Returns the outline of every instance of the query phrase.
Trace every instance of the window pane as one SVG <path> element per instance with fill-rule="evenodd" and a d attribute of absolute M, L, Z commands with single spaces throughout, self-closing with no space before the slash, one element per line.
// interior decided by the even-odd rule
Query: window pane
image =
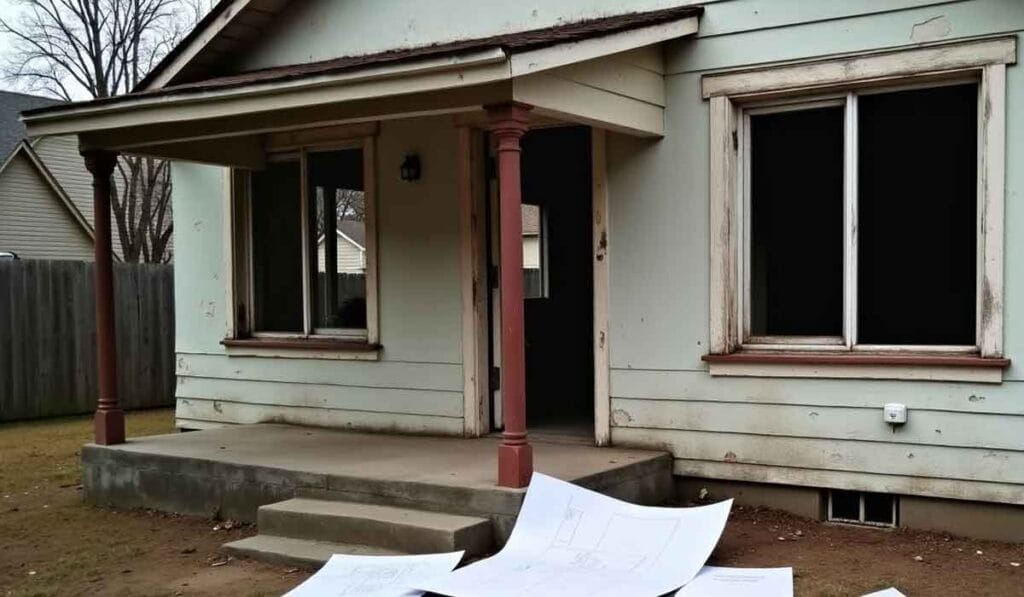
<path fill-rule="evenodd" d="M 546 245 L 545 230 L 542 207 L 536 205 L 522 204 L 521 209 L 522 213 L 523 267 L 523 295 L 525 299 L 547 297 Z"/>
<path fill-rule="evenodd" d="M 751 333 L 756 336 L 843 336 L 843 303 L 844 107 L 837 106 L 752 116 L 750 120 L 750 293 Z"/>
<path fill-rule="evenodd" d="M 367 244 L 364 217 L 364 198 L 362 148 L 334 151 L 311 153 L 307 156 L 308 185 L 313 234 L 316 243 L 317 267 L 314 285 L 314 331 L 335 330 L 366 330 L 366 256 Z"/>
<path fill-rule="evenodd" d="M 970 85 L 864 96 L 859 98 L 859 177 L 858 342 L 867 344 L 948 345 L 975 345 L 977 181 L 977 87 Z"/>
<path fill-rule="evenodd" d="M 300 197 L 300 164 L 296 161 L 284 162 L 269 162 L 265 170 L 252 172 L 252 241 L 255 331 L 303 332 L 302 261 L 302 251 Z"/>

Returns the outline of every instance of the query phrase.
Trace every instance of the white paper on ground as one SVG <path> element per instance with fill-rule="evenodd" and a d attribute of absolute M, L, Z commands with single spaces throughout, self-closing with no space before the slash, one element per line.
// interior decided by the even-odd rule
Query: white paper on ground
<path fill-rule="evenodd" d="M 793 597 L 793 577 L 792 568 L 737 568 L 706 566 L 694 578 L 676 593 L 677 597 Z"/>
<path fill-rule="evenodd" d="M 367 556 L 336 554 L 316 573 L 303 583 L 288 593 L 285 597 L 417 597 L 424 593 L 413 588 L 431 578 L 451 572 L 464 555 L 461 551 L 438 554 L 391 556 Z"/>
<path fill-rule="evenodd" d="M 906 597 L 903 593 L 894 588 L 888 588 L 883 590 L 864 595 L 863 597 Z"/>
<path fill-rule="evenodd" d="M 687 508 L 663 508 L 632 505 L 535 472 L 513 531 L 504 548 L 496 555 L 416 586 L 421 589 L 456 597 L 501 597 L 522 596 L 593 597 L 608 596 L 655 597 L 675 590 L 693 578 L 709 557 L 725 527 L 732 500 L 708 506 Z"/>

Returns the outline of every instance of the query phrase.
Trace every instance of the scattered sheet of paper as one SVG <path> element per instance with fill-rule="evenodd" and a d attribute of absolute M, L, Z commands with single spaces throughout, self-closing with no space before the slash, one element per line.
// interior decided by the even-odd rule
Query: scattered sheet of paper
<path fill-rule="evenodd" d="M 863 597 L 906 597 L 903 593 L 898 590 L 894 588 L 888 588 L 883 590 L 864 595 Z"/>
<path fill-rule="evenodd" d="M 464 556 L 462 551 L 450 553 L 400 556 L 361 556 L 336 554 L 316 573 L 303 583 L 288 593 L 284 597 L 418 597 L 424 592 L 411 588 L 433 577 L 451 572 Z"/>
<path fill-rule="evenodd" d="M 692 579 L 707 560 L 723 531 L 731 506 L 731 500 L 708 506 L 688 508 L 663 508 L 639 506 L 620 501 L 535 472 L 514 529 L 505 547 L 496 555 L 416 586 L 421 589 L 456 597 L 544 597 L 657 596 L 673 591 Z"/>
<path fill-rule="evenodd" d="M 676 593 L 677 597 L 793 597 L 793 577 L 792 568 L 736 568 L 705 566 L 697 576 Z"/>

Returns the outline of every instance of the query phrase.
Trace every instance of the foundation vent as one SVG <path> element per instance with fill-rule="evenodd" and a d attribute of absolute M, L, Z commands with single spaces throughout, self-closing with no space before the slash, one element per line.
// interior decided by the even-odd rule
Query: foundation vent
<path fill-rule="evenodd" d="M 880 527 L 898 527 L 899 502 L 897 497 L 889 494 L 841 490 L 830 490 L 828 502 L 828 521 L 833 522 Z"/>

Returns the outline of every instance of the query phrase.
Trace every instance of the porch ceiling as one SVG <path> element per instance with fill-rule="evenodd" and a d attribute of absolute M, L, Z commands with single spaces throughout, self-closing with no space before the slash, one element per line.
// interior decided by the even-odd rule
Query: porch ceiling
<path fill-rule="evenodd" d="M 637 135 L 656 136 L 663 134 L 664 85 L 659 43 L 695 33 L 700 9 L 689 7 L 617 16 L 509 35 L 270 69 L 169 86 L 116 97 L 27 112 L 23 117 L 30 135 L 79 134 L 82 148 L 111 150 L 226 165 L 260 167 L 263 159 L 262 136 L 271 132 L 433 114 L 479 111 L 483 105 L 514 101 L 531 104 L 538 118 L 581 123 Z"/>

